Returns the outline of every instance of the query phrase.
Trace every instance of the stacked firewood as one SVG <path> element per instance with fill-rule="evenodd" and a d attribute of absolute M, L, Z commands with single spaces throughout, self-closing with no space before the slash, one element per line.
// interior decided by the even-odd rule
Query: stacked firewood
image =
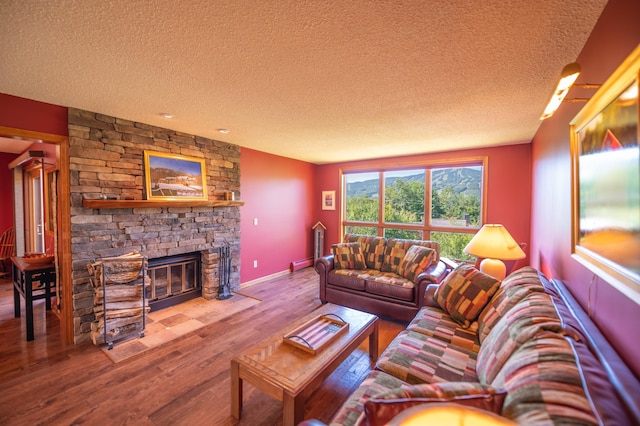
<path fill-rule="evenodd" d="M 150 308 L 144 304 L 144 285 L 149 285 L 149 279 L 144 272 L 146 268 L 146 259 L 137 252 L 133 252 L 122 256 L 111 258 L 104 258 L 87 265 L 94 289 L 94 311 L 96 319 L 91 325 L 91 336 L 93 343 L 97 345 L 111 342 L 135 333 L 142 335 L 144 328 L 144 315 L 149 312 Z"/>

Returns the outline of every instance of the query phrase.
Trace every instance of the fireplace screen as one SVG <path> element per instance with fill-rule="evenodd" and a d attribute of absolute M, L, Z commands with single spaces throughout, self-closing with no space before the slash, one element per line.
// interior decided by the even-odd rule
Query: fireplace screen
<path fill-rule="evenodd" d="M 201 296 L 200 267 L 200 253 L 185 254 L 153 259 L 149 259 L 149 266 L 147 272 L 151 284 L 147 287 L 146 296 L 152 311 L 174 305 L 193 298 Z"/>

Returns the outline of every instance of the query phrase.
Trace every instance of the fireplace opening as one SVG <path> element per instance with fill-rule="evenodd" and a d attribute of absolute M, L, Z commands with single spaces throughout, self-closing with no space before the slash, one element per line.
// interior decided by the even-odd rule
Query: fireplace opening
<path fill-rule="evenodd" d="M 150 283 L 145 292 L 145 296 L 152 312 L 161 309 L 178 304 L 202 295 L 202 290 L 200 264 L 201 253 L 197 252 L 170 256 L 159 258 L 149 259 L 147 273 L 150 280 Z"/>

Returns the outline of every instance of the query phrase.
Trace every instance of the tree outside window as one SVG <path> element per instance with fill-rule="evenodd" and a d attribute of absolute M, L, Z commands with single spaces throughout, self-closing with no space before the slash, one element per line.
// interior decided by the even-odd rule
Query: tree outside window
<path fill-rule="evenodd" d="M 453 167 L 429 167 L 370 172 L 346 172 L 343 179 L 345 199 L 343 215 L 343 225 L 345 232 L 408 239 L 430 239 L 440 242 L 442 249 L 442 256 L 460 260 L 472 260 L 462 250 L 482 224 L 482 199 L 484 166 L 480 162 L 472 164 Z"/>

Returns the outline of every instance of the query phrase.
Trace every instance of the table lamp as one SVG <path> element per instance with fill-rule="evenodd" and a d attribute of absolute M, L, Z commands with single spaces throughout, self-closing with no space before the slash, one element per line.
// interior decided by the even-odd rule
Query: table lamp
<path fill-rule="evenodd" d="M 435 426 L 516 426 L 515 422 L 488 411 L 481 410 L 474 407 L 465 406 L 453 403 L 436 403 L 419 405 L 406 410 L 395 417 L 388 423 L 391 426 L 422 426 L 424 425 Z"/>
<path fill-rule="evenodd" d="M 514 260 L 523 259 L 526 255 L 502 224 L 488 224 L 483 226 L 464 248 L 464 252 L 484 259 L 479 266 L 481 271 L 500 280 L 504 279 L 506 275 L 506 268 L 502 260 Z"/>

